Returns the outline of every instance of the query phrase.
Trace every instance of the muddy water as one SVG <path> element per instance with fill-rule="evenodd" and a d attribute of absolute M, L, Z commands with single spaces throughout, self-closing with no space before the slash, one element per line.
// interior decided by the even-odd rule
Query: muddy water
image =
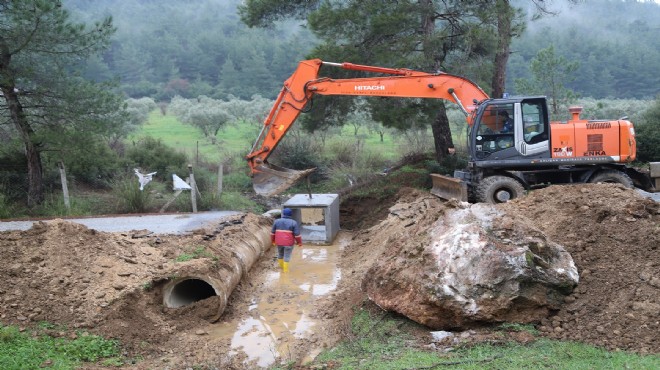
<path fill-rule="evenodd" d="M 229 355 L 245 354 L 248 362 L 264 368 L 274 364 L 277 358 L 288 360 L 291 347 L 295 339 L 306 338 L 314 331 L 315 324 L 313 303 L 317 299 L 333 291 L 336 287 L 341 277 L 337 264 L 341 249 L 350 242 L 350 233 L 340 232 L 332 245 L 305 245 L 301 248 L 294 248 L 289 274 L 274 267 L 267 277 L 264 288 L 259 296 L 254 296 L 252 304 L 249 308 L 248 317 L 232 322 L 224 322 L 210 328 L 209 333 L 210 337 L 215 340 L 230 339 L 232 350 Z"/>

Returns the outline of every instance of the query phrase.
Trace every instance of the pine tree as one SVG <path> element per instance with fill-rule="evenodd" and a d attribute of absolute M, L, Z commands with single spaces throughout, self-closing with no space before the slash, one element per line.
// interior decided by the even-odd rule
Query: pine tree
<path fill-rule="evenodd" d="M 104 49 L 114 31 L 111 18 L 107 18 L 90 26 L 71 22 L 69 13 L 62 7 L 61 1 L 47 0 L 0 1 L 0 86 L 6 119 L 14 125 L 23 146 L 26 158 L 28 186 L 27 205 L 31 208 L 44 200 L 42 153 L 53 142 L 65 145 L 70 142 L 67 133 L 79 135 L 91 127 L 97 130 L 110 130 L 101 123 L 119 106 L 118 100 L 98 87 L 72 74 L 73 70 L 86 58 Z"/>

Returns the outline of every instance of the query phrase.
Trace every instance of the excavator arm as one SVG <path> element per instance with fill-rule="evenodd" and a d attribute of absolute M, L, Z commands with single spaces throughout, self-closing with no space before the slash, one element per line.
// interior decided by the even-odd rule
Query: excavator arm
<path fill-rule="evenodd" d="M 264 123 L 260 134 L 246 158 L 251 169 L 255 191 L 259 194 L 268 196 L 280 193 L 314 170 L 296 171 L 268 164 L 267 159 L 291 127 L 293 123 L 314 95 L 342 95 L 444 99 L 457 104 L 466 115 L 468 124 L 472 124 L 472 114 L 480 102 L 489 98 L 487 94 L 473 82 L 463 77 L 443 73 L 433 74 L 405 69 L 394 69 L 345 63 L 336 63 L 324 62 L 318 59 L 300 61 L 298 68 L 286 81 Z M 319 70 L 324 65 L 335 66 L 345 69 L 387 74 L 392 76 L 346 79 L 335 79 L 319 76 Z"/>

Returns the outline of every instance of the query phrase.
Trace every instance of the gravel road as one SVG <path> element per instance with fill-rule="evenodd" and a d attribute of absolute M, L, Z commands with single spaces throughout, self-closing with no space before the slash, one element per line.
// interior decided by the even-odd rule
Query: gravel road
<path fill-rule="evenodd" d="M 119 232 L 135 230 L 148 230 L 157 234 L 184 234 L 219 220 L 225 217 L 240 214 L 240 212 L 230 211 L 216 211 L 212 212 L 208 212 L 177 214 L 149 215 L 108 217 L 66 219 L 69 221 L 85 225 L 88 228 L 106 232 Z M 0 231 L 21 230 L 26 230 L 32 227 L 34 221 L 2 221 L 0 224 Z"/>

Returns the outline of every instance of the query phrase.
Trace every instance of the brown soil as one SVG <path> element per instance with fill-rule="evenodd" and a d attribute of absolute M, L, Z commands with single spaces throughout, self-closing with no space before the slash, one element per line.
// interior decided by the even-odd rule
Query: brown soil
<path fill-rule="evenodd" d="M 30 230 L 0 233 L 0 258 L 5 262 L 0 267 L 0 322 L 33 328 L 40 321 L 68 325 L 69 331 L 47 331 L 54 336 L 72 335 L 74 329 L 120 339 L 124 353 L 130 358 L 142 357 L 136 368 L 181 368 L 201 364 L 212 364 L 220 368 L 243 368 L 238 359 L 228 360 L 229 343 L 214 343 L 210 349 L 204 330 L 217 316 L 213 298 L 179 309 L 163 309 L 160 287 L 177 274 L 214 268 L 212 259 L 202 258 L 175 263 L 176 256 L 202 246 L 220 255 L 224 247 L 239 239 L 253 227 L 265 227 L 264 218 L 249 214 L 239 217 L 240 221 L 212 232 L 203 229 L 191 236 L 155 236 L 139 231 L 124 233 L 103 233 L 66 221 L 38 223 Z M 658 203 L 642 198 L 634 191 L 614 185 L 581 185 L 548 188 L 534 191 L 526 197 L 497 207 L 512 214 L 527 216 L 529 223 L 566 247 L 573 257 L 580 273 L 580 283 L 563 308 L 537 325 L 542 334 L 554 338 L 582 341 L 610 349 L 620 349 L 644 353 L 660 353 L 660 253 L 660 208 Z M 378 222 L 389 215 L 388 208 L 397 201 L 411 201 L 427 193 L 405 187 L 393 196 L 353 198 L 342 206 L 342 228 L 354 230 L 353 242 L 343 250 L 340 263 L 342 278 L 335 292 L 314 302 L 322 325 L 310 338 L 293 339 L 291 358 L 300 359 L 313 348 L 331 346 L 347 333 L 347 321 L 356 306 L 364 305 L 365 297 L 360 286 L 367 270 L 382 251 L 372 249 L 371 238 L 386 238 L 388 231 L 378 227 Z M 263 280 L 272 267 L 273 250 L 261 258 L 236 289 L 220 319 L 226 321 L 249 315 L 248 308 L 255 294 L 263 290 Z M 474 340 L 487 339 L 492 329 L 484 328 L 468 336 Z M 279 291 L 272 294 L 287 295 L 285 299 L 296 301 L 295 295 Z M 534 340 L 525 334 L 516 334 L 521 342 Z"/>

